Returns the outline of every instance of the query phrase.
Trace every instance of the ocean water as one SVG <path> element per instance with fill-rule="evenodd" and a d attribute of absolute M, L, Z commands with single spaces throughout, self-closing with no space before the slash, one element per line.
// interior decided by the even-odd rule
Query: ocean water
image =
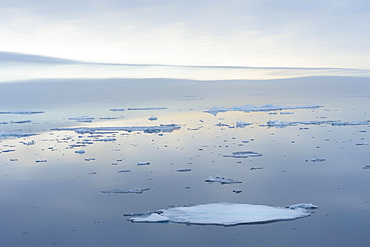
<path fill-rule="evenodd" d="M 5 83 L 0 84 L 0 112 L 31 111 L 45 111 L 39 114 L 0 114 L 0 133 L 23 133 L 36 134 L 28 137 L 1 137 L 0 144 L 0 241 L 2 246 L 245 246 L 367 246 L 369 238 L 370 206 L 370 169 L 362 169 L 370 163 L 369 124 L 334 126 L 328 123 L 307 125 L 298 124 L 281 128 L 264 126 L 270 120 L 299 122 L 306 121 L 337 121 L 348 122 L 369 120 L 370 82 L 368 77 L 328 76 L 307 77 L 263 80 L 227 80 L 151 79 L 146 78 L 126 79 L 38 79 Z M 218 202 L 239 203 L 274 206 L 283 206 L 305 202 L 319 206 L 308 218 L 264 224 L 248 224 L 229 227 L 166 223 L 132 223 L 122 214 L 153 211 L 173 206 L 193 205 Z M 161 124 L 176 124 L 181 127 L 171 132 L 148 133 L 141 131 L 118 131 L 83 134 L 54 128 L 159 126 Z M 259 106 L 267 104 L 290 106 L 317 104 L 323 107 L 315 109 L 298 109 L 270 112 L 222 112 L 215 115 L 204 112 L 214 106 L 228 108 L 247 105 Z M 205 179 L 216 174 L 243 182 L 236 184 L 206 183 Z M 251 151 L 262 153 L 261 157 L 239 158 L 222 157 L 237 151 Z M 135 188 L 151 188 L 141 193 L 101 193 L 106 190 L 129 190 Z M 91 123 L 69 120 L 81 116 L 94 118 Z M 236 127 L 237 120 L 252 124 L 245 127 Z M 190 168 L 190 172 L 176 172 L 182 168 Z M 114 138 L 114 141 L 96 141 L 103 138 Z M 150 164 L 137 166 L 137 162 L 150 162 Z M 132 110 L 127 108 L 149 108 L 154 109 Z M 147 120 L 152 116 L 158 117 L 155 121 Z M 123 111 L 113 111 L 109 109 L 126 109 Z M 85 150 L 83 154 L 75 153 L 79 150 Z M 236 194 L 233 190 L 243 191 Z M 16 123 L 28 120 L 32 122 Z M 80 147 L 70 145 L 86 145 Z"/>

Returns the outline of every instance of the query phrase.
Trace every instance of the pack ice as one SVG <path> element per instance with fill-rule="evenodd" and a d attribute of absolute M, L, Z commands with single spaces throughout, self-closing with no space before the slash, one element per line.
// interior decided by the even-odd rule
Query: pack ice
<path fill-rule="evenodd" d="M 135 217 L 128 219 L 132 222 L 150 223 L 151 222 L 167 222 L 192 224 L 229 226 L 242 224 L 261 223 L 288 220 L 292 220 L 309 216 L 310 212 L 306 209 L 318 208 L 311 204 L 300 204 L 292 205 L 292 207 L 274 207 L 263 205 L 239 204 L 222 202 L 224 203 L 214 203 L 197 205 L 189 207 L 178 207 L 159 210 L 158 213 L 153 213 L 145 217 Z M 311 207 L 304 207 L 308 205 Z"/>
<path fill-rule="evenodd" d="M 206 111 L 203 111 L 212 114 L 216 116 L 218 113 L 223 112 L 233 111 L 254 112 L 260 112 L 279 111 L 283 110 L 302 109 L 313 109 L 322 107 L 322 106 L 314 104 L 313 105 L 293 106 L 282 106 L 267 104 L 269 105 L 256 106 L 250 105 L 231 107 L 233 108 L 227 108 L 217 107 L 215 106 Z"/>

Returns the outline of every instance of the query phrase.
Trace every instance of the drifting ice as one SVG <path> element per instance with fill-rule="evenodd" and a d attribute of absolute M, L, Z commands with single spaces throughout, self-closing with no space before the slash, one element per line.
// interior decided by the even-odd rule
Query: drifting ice
<path fill-rule="evenodd" d="M 250 151 L 239 151 L 237 152 L 233 152 L 232 155 L 223 155 L 223 157 L 227 157 L 240 158 L 257 157 L 259 157 L 263 155 L 261 154 L 256 152 Z"/>
<path fill-rule="evenodd" d="M 227 203 L 212 203 L 210 204 L 206 204 L 187 207 L 179 207 L 159 210 L 160 213 L 153 213 L 146 217 L 135 217 L 128 219 L 132 222 L 151 223 L 167 222 L 193 224 L 210 225 L 217 225 L 228 226 L 241 224 L 260 223 L 288 220 L 292 220 L 309 216 L 310 214 L 304 206 L 300 207 L 287 208 L 279 207 L 274 207 L 262 205 L 239 204 Z M 299 205 L 309 205 L 307 204 L 296 204 Z M 315 207 L 306 207 L 312 209 Z"/>
<path fill-rule="evenodd" d="M 119 189 L 109 190 L 103 190 L 100 192 L 104 193 L 108 193 L 106 194 L 113 193 L 131 193 L 140 194 L 144 192 L 145 191 L 150 190 L 150 188 L 134 188 L 136 189 L 124 190 Z"/>
<path fill-rule="evenodd" d="M 254 112 L 258 112 L 279 111 L 283 110 L 302 109 L 313 109 L 323 107 L 319 105 L 314 105 L 294 106 L 284 106 L 266 105 L 260 106 L 246 105 L 244 106 L 229 108 L 213 107 L 207 111 L 203 111 L 209 113 L 210 113 L 216 116 L 218 113 L 222 112 L 233 111 Z"/>
<path fill-rule="evenodd" d="M 99 131 L 125 131 L 129 132 L 136 131 L 142 131 L 146 133 L 170 132 L 171 132 L 175 130 L 180 129 L 180 126 L 176 124 L 161 124 L 158 126 L 143 126 L 123 127 L 95 127 L 87 128 L 89 127 L 77 128 L 58 128 L 52 129 L 50 130 L 62 131 L 66 130 L 67 131 L 74 131 L 79 134 L 92 133 Z"/>
<path fill-rule="evenodd" d="M 216 176 L 214 177 L 210 176 L 204 181 L 209 182 L 220 182 L 222 184 L 240 183 L 242 183 L 242 182 L 229 178 L 225 178 L 220 176 Z"/>

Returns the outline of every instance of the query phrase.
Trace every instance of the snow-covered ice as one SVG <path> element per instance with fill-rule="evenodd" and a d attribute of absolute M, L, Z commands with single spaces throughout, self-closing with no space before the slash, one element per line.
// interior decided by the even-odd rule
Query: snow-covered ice
<path fill-rule="evenodd" d="M 227 184 L 238 183 L 242 183 L 242 182 L 229 178 L 225 178 L 217 175 L 217 176 L 214 177 L 210 176 L 204 181 L 213 183 L 214 182 L 218 182 L 222 184 Z"/>
<path fill-rule="evenodd" d="M 239 151 L 237 152 L 233 152 L 232 155 L 223 155 L 223 157 L 227 157 L 240 158 L 257 157 L 259 157 L 263 155 L 261 154 L 256 152 L 250 151 Z"/>
<path fill-rule="evenodd" d="M 142 217 L 135 217 L 128 219 L 132 222 L 151 223 L 167 222 L 193 224 L 208 225 L 216 225 L 229 226 L 241 224 L 263 223 L 287 220 L 292 220 L 309 216 L 310 212 L 305 209 L 314 207 L 297 207 L 290 208 L 278 207 L 274 207 L 263 205 L 239 204 L 233 203 L 223 203 L 216 203 L 204 204 L 187 207 L 178 207 L 159 210 L 161 213 L 153 213 L 148 216 Z"/>

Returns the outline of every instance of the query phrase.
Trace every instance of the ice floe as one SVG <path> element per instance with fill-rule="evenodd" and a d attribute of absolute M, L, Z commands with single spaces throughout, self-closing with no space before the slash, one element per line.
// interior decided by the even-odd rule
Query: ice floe
<path fill-rule="evenodd" d="M 125 111 L 125 109 L 121 108 L 114 108 L 112 109 L 109 110 L 115 112 L 118 111 Z"/>
<path fill-rule="evenodd" d="M 104 193 L 108 193 L 106 194 L 113 193 L 131 193 L 140 194 L 144 192 L 145 191 L 150 190 L 150 188 L 137 188 L 133 189 L 125 190 L 121 189 L 107 190 L 103 190 L 100 192 Z"/>
<path fill-rule="evenodd" d="M 240 158 L 257 157 L 259 157 L 263 155 L 261 154 L 256 152 L 250 151 L 237 151 L 239 152 L 234 152 L 230 155 L 223 155 L 223 157 L 227 157 Z"/>
<path fill-rule="evenodd" d="M 152 116 L 148 118 L 148 120 L 153 121 L 158 120 L 158 118 L 154 116 Z"/>
<path fill-rule="evenodd" d="M 182 169 L 178 169 L 175 171 L 180 172 L 188 172 L 192 170 L 189 168 L 180 168 Z"/>
<path fill-rule="evenodd" d="M 257 106 L 249 105 L 233 107 L 231 108 L 213 107 L 206 111 L 203 111 L 212 114 L 216 116 L 218 113 L 223 112 L 233 111 L 254 112 L 258 112 L 279 111 L 283 110 L 304 109 L 313 109 L 322 107 L 323 106 L 313 104 L 313 105 L 293 106 L 287 106 L 267 105 Z"/>
<path fill-rule="evenodd" d="M 91 122 L 95 119 L 93 117 L 82 116 L 78 117 L 68 118 L 70 120 L 74 120 L 78 122 Z"/>
<path fill-rule="evenodd" d="M 243 128 L 241 127 L 245 127 L 251 125 L 251 123 L 249 123 L 241 121 L 237 121 L 236 123 L 236 127 Z"/>
<path fill-rule="evenodd" d="M 146 133 L 170 132 L 181 128 L 179 125 L 175 124 L 161 124 L 158 126 L 143 126 L 121 127 L 95 127 L 67 128 L 55 128 L 50 130 L 61 131 L 75 131 L 76 133 L 83 134 L 88 133 L 93 134 L 91 133 L 96 133 L 99 131 L 125 131 L 129 132 L 138 131 L 142 131 Z"/>
<path fill-rule="evenodd" d="M 146 165 L 150 165 L 150 162 L 137 162 L 138 167 L 139 166 Z"/>
<path fill-rule="evenodd" d="M 0 111 L 0 114 L 20 114 L 24 115 L 35 114 L 40 114 L 45 112 L 43 111 Z"/>
<path fill-rule="evenodd" d="M 30 123 L 33 121 L 29 120 L 23 120 L 19 121 L 12 121 L 9 123 L 14 124 L 19 124 Z"/>
<path fill-rule="evenodd" d="M 242 183 L 242 182 L 229 178 L 225 178 L 217 175 L 217 176 L 214 177 L 210 176 L 204 181 L 212 183 L 214 182 L 218 182 L 222 184 L 227 184 L 238 183 Z"/>
<path fill-rule="evenodd" d="M 234 203 L 227 203 L 217 203 L 203 204 L 187 207 L 177 207 L 165 209 L 161 209 L 158 213 L 153 213 L 148 216 L 140 217 L 133 217 L 129 219 L 131 222 L 138 223 L 155 223 L 166 222 L 192 224 L 207 225 L 214 225 L 229 226 L 242 224 L 263 223 L 288 220 L 292 220 L 309 216 L 310 212 L 304 207 L 284 208 L 286 207 L 275 207 L 263 205 L 240 204 Z"/>
<path fill-rule="evenodd" d="M 0 137 L 26 137 L 35 135 L 37 134 L 28 133 L 12 132 L 13 133 L 4 132 L 0 132 Z"/>

